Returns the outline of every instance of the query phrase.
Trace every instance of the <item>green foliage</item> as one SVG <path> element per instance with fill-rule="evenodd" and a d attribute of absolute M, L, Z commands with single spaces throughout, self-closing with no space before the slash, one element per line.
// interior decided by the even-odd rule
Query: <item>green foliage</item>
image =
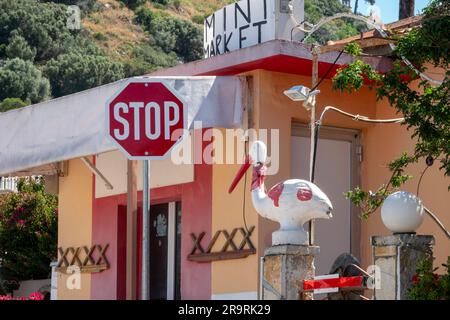
<path fill-rule="evenodd" d="M 44 279 L 49 277 L 50 271 L 50 262 L 55 258 L 57 246 L 57 198 L 45 192 L 44 179 L 39 179 L 27 181 L 23 179 L 18 182 L 18 193 L 0 194 L 0 280 L 19 281 L 31 279 Z M 4 294 L 12 289 L 2 286 L 0 292 Z"/>
<path fill-rule="evenodd" d="M 29 46 L 27 41 L 15 30 L 11 34 L 8 45 L 5 48 L 5 53 L 6 57 L 11 59 L 14 58 L 19 58 L 23 60 L 28 60 L 33 61 L 36 55 L 36 49 Z"/>
<path fill-rule="evenodd" d="M 203 25 L 205 18 L 205 16 L 200 15 L 196 15 L 192 17 L 192 22 L 198 24 Z"/>
<path fill-rule="evenodd" d="M 169 2 L 169 0 L 152 0 L 150 1 L 156 4 L 159 4 L 163 6 L 166 6 Z"/>
<path fill-rule="evenodd" d="M 105 35 L 101 32 L 96 32 L 93 34 L 93 38 L 100 41 L 106 41 L 108 39 L 106 35 Z"/>
<path fill-rule="evenodd" d="M 145 30 L 150 30 L 152 27 L 152 22 L 155 16 L 155 14 L 148 8 L 144 6 L 140 6 L 135 12 L 135 21 L 136 23 L 141 25 L 144 29 Z"/>
<path fill-rule="evenodd" d="M 98 10 L 102 8 L 103 6 L 101 3 L 96 0 L 40 0 L 40 2 L 51 2 L 68 5 L 77 5 L 81 10 L 81 14 L 83 17 L 83 14 Z"/>
<path fill-rule="evenodd" d="M 434 272 L 439 268 L 433 268 L 432 259 L 424 259 L 418 264 L 417 273 L 412 279 L 413 283 L 412 287 L 408 291 L 408 299 L 413 300 L 450 300 L 450 257 L 448 257 L 446 264 L 442 264 L 446 270 L 446 274 L 439 275 Z"/>
<path fill-rule="evenodd" d="M 27 103 L 18 98 L 7 98 L 0 102 L 0 112 L 5 112 L 14 109 L 20 108 L 25 106 L 28 105 Z"/>
<path fill-rule="evenodd" d="M 344 18 L 344 19 L 333 20 L 318 30 L 311 36 L 310 41 L 319 43 L 320 44 L 326 44 L 327 41 L 332 40 L 337 40 L 358 34 L 360 32 L 367 30 L 367 26 L 362 22 L 351 19 Z M 316 24 L 324 17 L 328 16 L 332 16 L 339 13 L 352 11 L 349 8 L 341 4 L 340 0 L 305 0 L 304 4 L 305 18 L 309 23 Z"/>
<path fill-rule="evenodd" d="M 369 82 L 369 86 L 376 85 L 382 80 L 382 76 L 368 64 L 364 63 L 363 61 L 358 59 L 352 62 L 347 66 L 343 68 L 338 69 L 333 79 L 333 90 L 347 91 L 351 93 L 355 90 L 359 90 L 364 84 L 367 79 Z M 362 54 L 362 50 L 356 42 L 351 42 L 344 47 L 344 52 L 353 56 L 359 56 Z"/>
<path fill-rule="evenodd" d="M 44 68 L 44 72 L 50 80 L 52 88 L 52 92 L 55 97 L 61 96 L 88 89 L 93 87 L 98 86 L 115 81 L 124 77 L 124 73 L 122 64 L 113 61 L 106 56 L 93 54 L 88 54 L 81 52 L 72 52 L 74 53 L 63 54 L 49 61 Z"/>
<path fill-rule="evenodd" d="M 368 79 L 371 86 L 375 81 L 375 83 L 381 79 L 381 75 L 380 75 L 369 65 L 360 60 L 355 60 L 348 65 L 348 67 L 338 69 L 334 78 L 333 79 L 333 88 L 336 90 L 347 91 L 350 93 L 355 90 L 359 90 L 364 84 L 366 79 Z"/>
<path fill-rule="evenodd" d="M 350 43 L 349 43 L 345 46 L 344 51 L 346 53 L 353 56 L 360 56 L 362 53 L 362 51 L 358 44 L 356 42 L 352 42 Z"/>
<path fill-rule="evenodd" d="M 404 173 L 405 168 L 411 163 L 417 162 L 417 158 L 413 156 L 409 156 L 407 153 L 403 153 L 399 158 L 392 161 L 388 164 L 388 167 L 391 172 L 391 176 L 388 182 L 379 187 L 375 192 L 369 191 L 365 191 L 357 187 L 354 189 L 345 193 L 344 196 L 361 209 L 361 218 L 366 219 L 380 207 L 386 197 L 391 193 L 398 190 L 402 185 L 412 178 L 412 176 Z"/>
<path fill-rule="evenodd" d="M 162 68 L 166 68 L 174 65 L 178 63 L 178 58 L 174 52 L 167 54 L 161 49 L 157 47 L 150 46 L 149 44 L 142 44 L 142 45 L 132 48 L 132 55 L 133 59 L 126 63 L 125 62 L 124 68 L 125 76 L 128 77 L 143 75 L 151 72 L 157 69 Z"/>
<path fill-rule="evenodd" d="M 22 99 L 24 101 L 28 101 L 32 103 L 36 103 L 46 99 L 49 97 L 50 90 L 49 81 L 44 77 L 42 75 L 41 71 L 34 66 L 32 62 L 16 58 L 7 60 L 4 66 L 0 68 L 0 100 L 11 97 Z"/>
<path fill-rule="evenodd" d="M 25 39 L 28 45 L 36 51 L 36 61 L 45 61 L 67 51 L 74 40 L 75 34 L 67 28 L 66 24 L 68 16 L 67 10 L 65 5 L 50 3 L 40 3 L 33 0 L 18 0 L 14 1 L 6 0 L 0 0 L 0 43 L 8 43 L 12 32 L 14 31 L 15 35 L 19 35 Z"/>
<path fill-rule="evenodd" d="M 181 8 L 181 0 L 172 0 L 170 1 L 173 6 L 178 10 Z"/>
<path fill-rule="evenodd" d="M 200 28 L 189 21 L 168 16 L 164 16 L 158 15 L 152 21 L 150 27 L 144 26 L 151 36 L 151 42 L 167 53 L 174 52 L 185 62 L 188 62 L 200 59 L 203 53 L 203 35 Z"/>
<path fill-rule="evenodd" d="M 117 0 L 119 1 L 129 8 L 132 9 L 134 9 L 140 6 L 146 2 L 146 0 Z"/>
<path fill-rule="evenodd" d="M 367 77 L 377 88 L 377 99 L 387 99 L 391 105 L 404 116 L 405 120 L 403 124 L 412 131 L 412 138 L 418 139 L 412 156 L 404 155 L 398 159 L 391 162 L 389 168 L 393 173 L 387 184 L 397 188 L 407 181 L 411 177 L 403 173 L 409 164 L 424 158 L 440 159 L 441 168 L 446 176 L 450 176 L 450 110 L 449 103 L 450 73 L 448 66 L 450 59 L 448 53 L 450 49 L 448 29 L 450 28 L 450 5 L 447 1 L 433 0 L 429 6 L 425 9 L 422 26 L 411 31 L 408 35 L 398 38 L 397 48 L 394 54 L 394 67 L 385 74 L 377 74 L 371 67 L 360 60 L 356 60 L 343 69 L 339 69 L 332 81 L 334 89 L 351 91 L 360 89 Z M 374 195 L 356 188 L 347 194 L 348 198 L 354 203 L 362 208 L 363 216 L 367 216 L 376 210 L 381 203 L 379 199 L 384 199 L 391 191 L 383 185 Z M 427 72 L 427 64 L 431 63 L 434 67 L 440 67 L 445 73 L 443 81 L 441 85 L 433 85 L 426 81 L 419 81 L 417 89 L 412 82 L 417 80 L 417 75 L 414 70 L 403 62 L 402 55 L 410 61 L 422 72 Z M 353 49 L 349 48 L 349 52 L 358 53 L 352 44 Z"/>

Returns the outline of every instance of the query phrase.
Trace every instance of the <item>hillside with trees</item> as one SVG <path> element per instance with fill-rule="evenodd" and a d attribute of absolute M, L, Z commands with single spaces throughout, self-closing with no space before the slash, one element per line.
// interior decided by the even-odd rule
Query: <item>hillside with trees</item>
<path fill-rule="evenodd" d="M 203 19 L 221 7 L 234 1 L 230 0 L 58 0 L 51 1 L 42 0 L 0 0 L 0 112 L 84 90 L 126 77 L 147 74 L 157 69 L 169 67 L 177 64 L 201 59 L 203 55 L 202 41 L 203 33 Z M 343 38 L 356 34 L 366 28 L 361 23 L 343 20 L 337 20 L 327 25 L 315 35 L 315 41 L 320 43 Z M 305 0 L 305 13 L 307 21 L 315 24 L 324 16 L 332 15 L 338 12 L 349 12 L 353 9 L 343 6 L 339 0 Z M 70 28 L 67 23 L 72 18 L 69 5 L 76 5 L 80 8 L 81 18 L 81 28 Z"/>

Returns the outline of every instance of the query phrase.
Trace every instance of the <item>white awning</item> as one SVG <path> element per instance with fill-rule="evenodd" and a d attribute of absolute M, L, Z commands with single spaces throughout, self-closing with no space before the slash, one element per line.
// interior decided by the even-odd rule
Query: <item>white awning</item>
<path fill-rule="evenodd" d="M 105 126 L 105 103 L 113 94 L 117 92 L 127 78 L 116 82 L 45 102 L 0 114 L 0 175 L 11 173 L 47 164 L 100 153 L 117 149 L 107 137 Z M 188 124 L 191 129 L 194 121 L 202 121 L 203 127 L 210 127 L 233 128 L 241 126 L 246 90 L 245 78 L 232 76 L 222 77 L 148 77 L 163 79 L 183 96 L 188 106 Z"/>

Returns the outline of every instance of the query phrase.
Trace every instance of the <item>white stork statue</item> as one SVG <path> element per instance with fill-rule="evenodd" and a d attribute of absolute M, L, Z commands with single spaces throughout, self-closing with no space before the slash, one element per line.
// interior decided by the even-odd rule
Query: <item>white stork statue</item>
<path fill-rule="evenodd" d="M 331 211 L 334 210 L 329 199 L 315 184 L 305 180 L 295 179 L 290 179 L 276 184 L 267 193 L 264 183 L 266 168 L 267 149 L 263 141 L 255 141 L 252 145 L 244 163 L 238 172 L 229 189 L 228 192 L 231 193 L 244 175 L 248 168 L 253 165 L 253 171 L 251 187 L 252 201 L 256 211 L 263 217 L 280 223 L 280 229 L 272 233 L 272 245 L 292 244 L 301 245 L 308 245 L 308 233 L 304 230 L 303 226 L 308 220 L 321 218 L 328 219 L 332 217 Z"/>

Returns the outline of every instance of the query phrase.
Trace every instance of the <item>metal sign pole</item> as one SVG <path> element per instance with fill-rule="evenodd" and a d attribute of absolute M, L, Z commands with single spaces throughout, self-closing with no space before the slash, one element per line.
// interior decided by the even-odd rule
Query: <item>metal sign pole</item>
<path fill-rule="evenodd" d="M 315 141 L 315 117 L 316 113 L 315 100 L 315 96 L 311 108 L 311 120 L 310 125 L 311 123 L 310 158 L 310 181 L 314 183 L 314 176 L 313 169 L 314 163 Z M 318 55 L 315 49 L 313 47 L 312 64 L 312 88 L 314 88 L 318 81 Z M 314 218 L 309 223 L 309 244 L 312 245 L 314 244 L 315 233 Z"/>
<path fill-rule="evenodd" d="M 149 194 L 149 172 L 150 160 L 143 160 L 143 192 L 142 227 L 142 266 L 141 270 L 142 274 L 141 277 L 142 281 L 141 292 L 141 300 L 150 300 L 150 217 Z"/>

